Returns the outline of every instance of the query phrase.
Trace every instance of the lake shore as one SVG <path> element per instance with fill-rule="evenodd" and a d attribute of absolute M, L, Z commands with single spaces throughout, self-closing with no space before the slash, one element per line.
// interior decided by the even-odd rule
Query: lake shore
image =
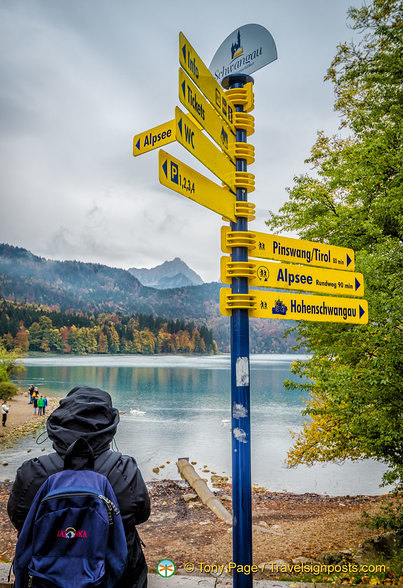
<path fill-rule="evenodd" d="M 29 394 L 20 389 L 19 393 L 11 399 L 6 402 L 9 407 L 9 411 L 5 427 L 0 427 L 0 451 L 6 447 L 10 447 L 21 437 L 31 433 L 35 433 L 38 427 L 42 427 L 50 413 L 58 406 L 59 399 L 48 397 L 48 405 L 44 416 L 34 415 L 34 405 L 29 403 Z"/>
<path fill-rule="evenodd" d="M 263 488 L 253 488 L 253 522 L 254 562 L 261 567 L 255 578 L 283 579 L 282 573 L 275 573 L 267 566 L 262 571 L 262 563 L 275 562 L 279 565 L 291 565 L 299 560 L 315 562 L 324 552 L 346 551 L 349 557 L 353 555 L 364 541 L 375 533 L 362 525 L 362 512 L 377 513 L 388 496 L 332 496 L 309 493 L 271 492 Z M 193 492 L 185 481 L 159 480 L 147 482 L 152 502 L 152 513 L 149 520 L 139 527 L 140 535 L 147 546 L 145 552 L 149 566 L 153 571 L 161 559 L 167 557 L 172 559 L 183 574 L 186 562 L 194 562 L 196 574 L 204 571 L 199 563 L 225 565 L 232 560 L 231 528 L 216 518 L 214 514 L 195 497 L 189 500 L 187 495 Z M 45 419 L 58 404 L 58 399 L 50 399 L 47 416 L 41 417 L 33 415 L 33 405 L 29 404 L 29 395 L 23 392 L 8 402 L 10 409 L 6 427 L 0 431 L 0 449 L 12 445 L 19 437 L 35 432 L 39 426 L 43 426 Z M 12 482 L 0 482 L 0 561 L 12 561 L 17 535 L 7 516 L 7 504 Z M 215 491 L 227 509 L 231 511 L 231 485 L 224 482 Z"/>

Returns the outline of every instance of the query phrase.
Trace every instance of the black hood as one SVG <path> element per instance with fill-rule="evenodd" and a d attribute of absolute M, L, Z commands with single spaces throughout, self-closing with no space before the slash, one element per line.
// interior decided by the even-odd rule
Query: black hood
<path fill-rule="evenodd" d="M 79 438 L 84 438 L 90 445 L 94 453 L 95 457 L 108 449 L 111 442 L 116 432 L 119 421 L 119 414 L 117 409 L 112 407 L 111 396 L 106 392 L 97 388 L 79 386 L 74 388 L 60 401 L 59 406 L 49 417 L 47 423 L 47 431 L 56 452 L 63 457 L 70 445 Z"/>

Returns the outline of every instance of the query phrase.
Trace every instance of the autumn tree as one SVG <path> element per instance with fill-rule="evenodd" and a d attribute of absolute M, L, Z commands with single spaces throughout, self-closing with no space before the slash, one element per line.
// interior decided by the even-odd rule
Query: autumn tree
<path fill-rule="evenodd" d="M 402 8 L 399 0 L 374 0 L 361 8 L 350 8 L 348 14 L 353 28 L 359 33 L 359 43 L 342 43 L 325 77 L 335 85 L 335 108 L 340 114 L 343 131 L 339 136 L 329 137 L 320 132 L 307 162 L 313 171 L 294 178 L 294 185 L 289 191 L 289 199 L 277 214 L 270 213 L 269 226 L 276 231 L 295 231 L 304 239 L 350 248 L 356 251 L 356 270 L 363 273 L 365 280 L 365 297 L 369 303 L 369 324 L 362 326 L 300 322 L 299 327 L 299 343 L 305 345 L 312 357 L 309 361 L 293 363 L 292 371 L 302 378 L 299 383 L 287 382 L 288 388 L 301 388 L 307 395 L 305 414 L 310 416 L 289 454 L 289 464 L 369 458 L 374 458 L 388 465 L 384 483 L 402 484 L 403 443 L 402 433 L 403 283 L 402 225 L 403 221 L 402 164 Z"/>

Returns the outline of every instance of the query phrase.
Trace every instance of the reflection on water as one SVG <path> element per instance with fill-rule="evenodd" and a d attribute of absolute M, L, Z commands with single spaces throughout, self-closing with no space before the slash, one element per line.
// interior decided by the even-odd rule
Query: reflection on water
<path fill-rule="evenodd" d="M 74 386 L 81 384 L 102 388 L 110 392 L 115 406 L 123 412 L 116 439 L 119 449 L 135 456 L 146 480 L 156 477 L 152 468 L 163 465 L 157 477 L 178 478 L 175 461 L 182 456 L 197 462 L 200 472 L 206 465 L 211 472 L 231 474 L 231 441 L 230 420 L 230 363 L 228 355 L 214 357 L 134 356 L 42 357 L 23 360 L 28 369 L 17 383 L 26 388 L 33 382 L 45 395 L 62 397 Z M 283 380 L 291 377 L 290 364 L 297 357 L 288 355 L 268 356 L 259 355 L 251 357 L 251 420 L 252 442 L 252 480 L 274 491 L 286 490 L 296 492 L 326 492 L 333 494 L 379 493 L 379 482 L 384 469 L 381 465 L 371 461 L 355 464 L 316 466 L 309 468 L 300 466 L 292 470 L 286 469 L 284 462 L 291 443 L 290 429 L 297 432 L 303 425 L 301 392 L 284 390 Z M 13 472 L 23 459 L 40 454 L 42 448 L 50 449 L 49 440 L 41 447 L 36 446 L 32 438 L 24 438 L 14 449 L 1 452 L 10 465 L 2 471 L 3 478 Z M 135 413 L 129 409 L 140 410 L 145 414 Z"/>

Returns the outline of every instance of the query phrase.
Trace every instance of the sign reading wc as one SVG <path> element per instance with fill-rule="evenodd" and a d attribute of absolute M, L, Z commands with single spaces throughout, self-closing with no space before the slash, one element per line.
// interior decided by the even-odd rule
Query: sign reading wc
<path fill-rule="evenodd" d="M 277 59 L 277 49 L 273 38 L 269 31 L 262 26 L 257 24 L 247 24 L 237 29 L 226 38 L 215 54 L 209 68 L 219 83 L 225 78 L 239 74 L 251 74 L 261 68 Z"/>

